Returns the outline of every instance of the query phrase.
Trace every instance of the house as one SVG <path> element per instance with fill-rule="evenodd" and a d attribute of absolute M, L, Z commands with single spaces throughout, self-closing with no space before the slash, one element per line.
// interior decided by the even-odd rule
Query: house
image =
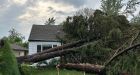
<path fill-rule="evenodd" d="M 44 51 L 42 50 L 47 50 L 47 49 L 59 46 L 61 46 L 61 43 L 59 39 L 58 38 L 58 37 L 62 37 L 64 33 L 63 34 L 62 27 L 61 25 L 33 25 L 31 31 L 28 41 L 29 41 L 29 55 L 39 52 Z"/>
<path fill-rule="evenodd" d="M 10 44 L 11 48 L 13 49 L 13 53 L 14 53 L 16 57 L 22 56 L 26 56 L 28 52 L 28 49 L 25 48 L 16 44 Z"/>

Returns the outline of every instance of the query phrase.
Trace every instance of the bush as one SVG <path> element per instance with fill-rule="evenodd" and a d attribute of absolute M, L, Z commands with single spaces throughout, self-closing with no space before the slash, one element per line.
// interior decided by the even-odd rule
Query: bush
<path fill-rule="evenodd" d="M 20 67 L 21 75 L 31 75 L 32 66 L 31 68 L 30 66 L 26 64 L 22 64 Z"/>

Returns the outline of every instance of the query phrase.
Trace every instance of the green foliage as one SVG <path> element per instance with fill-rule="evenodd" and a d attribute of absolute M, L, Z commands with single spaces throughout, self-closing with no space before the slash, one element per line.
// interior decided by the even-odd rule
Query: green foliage
<path fill-rule="evenodd" d="M 7 40 L 5 38 L 4 42 L 4 46 L 1 48 L 0 49 L 0 71 L 2 74 L 3 75 L 20 75 L 19 68 L 18 70 L 18 65 L 15 57 L 12 51 L 12 49 L 11 49 L 9 44 Z"/>
<path fill-rule="evenodd" d="M 21 44 L 23 41 L 24 37 L 14 29 L 11 29 L 9 32 L 9 36 L 7 37 L 9 42 L 12 43 L 17 43 Z"/>
<path fill-rule="evenodd" d="M 94 64 L 98 63 L 99 64 L 103 64 L 103 63 L 107 58 L 108 60 L 109 54 L 109 52 L 113 49 L 107 48 L 105 48 L 104 45 L 103 45 L 101 40 L 97 41 L 96 41 L 87 45 L 86 45 L 81 48 L 80 48 L 77 50 L 78 52 L 65 55 L 65 59 L 67 63 L 89 63 Z M 86 58 L 91 58 L 89 59 Z"/>
<path fill-rule="evenodd" d="M 18 32 L 18 31 L 13 28 L 14 29 L 9 30 L 9 36 L 5 38 L 7 38 L 9 43 L 11 44 L 15 44 L 15 43 L 23 47 L 28 48 L 28 42 L 27 41 L 23 42 L 23 41 L 25 38 L 26 37 L 22 36 L 22 34 Z"/>
<path fill-rule="evenodd" d="M 121 31 L 123 35 L 123 33 L 126 29 L 130 27 L 130 26 L 129 22 L 125 16 L 121 15 L 113 16 L 109 16 L 105 14 L 105 13 L 100 10 L 95 10 L 94 15 L 93 17 L 92 15 L 88 17 L 82 16 L 84 15 L 76 16 L 68 17 L 64 23 L 63 24 L 63 29 L 66 34 L 65 38 L 67 38 L 69 40 L 74 40 L 89 39 L 104 39 L 108 37 L 109 32 L 113 29 L 120 29 L 120 33 Z"/>
<path fill-rule="evenodd" d="M 109 33 L 109 38 L 115 41 L 120 41 L 120 40 L 122 37 L 122 33 L 120 29 L 112 29 Z"/>
<path fill-rule="evenodd" d="M 103 11 L 104 12 L 108 15 L 119 15 L 121 13 L 125 15 L 129 15 L 134 16 L 134 12 L 136 11 L 136 8 L 140 3 L 138 0 L 126 0 L 128 1 L 124 0 L 102 0 L 101 3 L 101 8 Z"/>
<path fill-rule="evenodd" d="M 140 65 L 139 67 L 140 63 L 138 56 L 140 56 L 140 54 L 137 52 L 133 52 L 131 51 L 127 53 L 123 56 L 120 56 L 118 59 L 114 60 L 110 66 L 108 68 L 108 75 L 115 75 L 122 72 L 128 73 L 132 75 L 139 75 L 140 74 L 139 69 L 140 71 Z"/>
<path fill-rule="evenodd" d="M 63 24 L 63 28 L 65 29 L 63 29 L 66 34 L 67 34 L 66 37 L 69 38 L 82 39 L 87 38 L 88 33 L 87 29 L 88 31 L 87 26 L 87 21 L 86 23 L 87 20 L 88 19 L 83 16 L 82 15 L 78 16 L 68 17 L 64 23 Z"/>
<path fill-rule="evenodd" d="M 26 64 L 21 64 L 21 69 L 20 67 L 21 71 L 21 75 L 31 75 L 32 70 L 33 68 Z"/>
<path fill-rule="evenodd" d="M 65 63 L 85 63 L 100 64 L 104 64 L 105 62 L 105 61 L 109 60 L 119 47 L 119 50 L 122 50 L 130 46 L 131 45 L 138 43 L 140 43 L 140 34 L 136 35 L 139 31 L 140 30 L 140 26 L 136 24 L 132 23 L 131 22 L 130 24 L 125 15 L 119 15 L 119 11 L 122 8 L 118 8 L 118 10 L 115 9 L 113 13 L 118 12 L 114 15 L 110 15 L 105 13 L 100 10 L 95 10 L 94 15 L 95 16 L 84 17 L 86 16 L 80 15 L 69 17 L 67 19 L 63 24 L 64 28 L 64 32 L 66 33 L 66 38 L 71 39 L 77 40 L 86 39 L 94 39 L 94 43 L 93 41 L 89 41 L 93 43 L 85 46 L 77 50 L 78 52 L 73 53 L 65 55 L 64 57 Z M 110 64 L 107 70 L 108 75 L 115 75 L 122 72 L 126 72 L 133 75 L 139 75 L 138 69 L 139 70 L 140 70 L 139 63 L 138 65 L 140 58 L 139 52 L 132 51 L 128 53 L 125 53 L 127 54 L 121 56 Z M 72 41 L 74 40 L 69 40 Z M 114 0 L 116 1 L 118 0 Z M 81 37 L 82 35 L 82 39 Z"/>
<path fill-rule="evenodd" d="M 101 3 L 101 9 L 106 13 L 108 14 L 106 15 L 118 15 L 120 11 L 123 6 L 123 3 L 121 3 L 125 0 L 102 0 Z"/>

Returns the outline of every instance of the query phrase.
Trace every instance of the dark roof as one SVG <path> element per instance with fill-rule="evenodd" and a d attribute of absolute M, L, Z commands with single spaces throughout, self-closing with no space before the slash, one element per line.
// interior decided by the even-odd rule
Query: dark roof
<path fill-rule="evenodd" d="M 28 49 L 25 48 L 16 44 L 10 44 L 10 45 L 13 50 L 17 50 L 21 51 L 19 50 L 23 51 L 23 50 L 27 51 Z"/>
<path fill-rule="evenodd" d="M 62 30 L 62 26 L 60 25 L 33 25 L 31 31 L 30 35 L 28 40 L 31 41 L 59 41 L 57 37 L 57 36 L 62 37 L 64 34 Z"/>

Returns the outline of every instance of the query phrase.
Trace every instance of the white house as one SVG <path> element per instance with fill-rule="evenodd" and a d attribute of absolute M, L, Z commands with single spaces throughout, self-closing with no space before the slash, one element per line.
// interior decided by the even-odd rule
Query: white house
<path fill-rule="evenodd" d="M 63 36 L 63 34 L 64 34 L 62 30 L 62 26 L 58 25 L 33 25 L 31 31 L 28 41 L 29 41 L 29 55 L 39 52 L 44 51 L 42 50 L 47 50 L 47 49 L 59 46 L 61 46 L 61 43 L 59 39 L 57 38 Z"/>
<path fill-rule="evenodd" d="M 25 56 L 27 55 L 28 51 L 29 50 L 17 44 L 10 44 L 11 48 L 12 48 L 13 52 L 14 53 L 16 57 Z"/>

